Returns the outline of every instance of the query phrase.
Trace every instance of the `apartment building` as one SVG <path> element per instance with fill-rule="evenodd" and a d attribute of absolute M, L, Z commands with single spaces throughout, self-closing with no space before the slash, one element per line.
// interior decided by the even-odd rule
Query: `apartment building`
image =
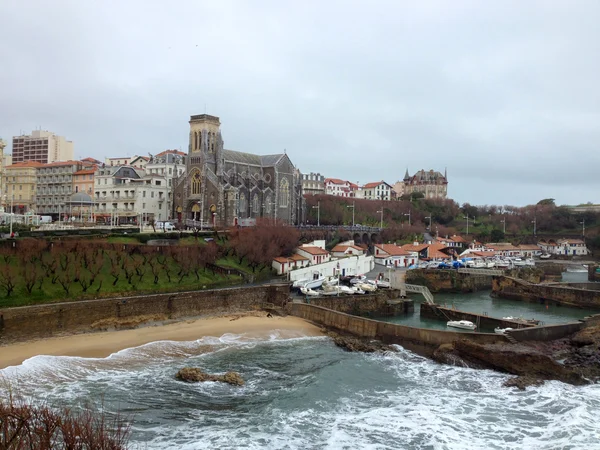
<path fill-rule="evenodd" d="M 312 172 L 308 174 L 302 174 L 302 195 L 312 195 L 325 194 L 325 177 L 319 173 L 314 173 Z"/>
<path fill-rule="evenodd" d="M 2 198 L 2 205 L 5 211 L 10 212 L 12 207 L 12 212 L 16 214 L 24 214 L 31 211 L 36 211 L 36 201 L 37 169 L 43 164 L 33 161 L 28 161 L 9 165 L 4 168 L 4 186 Z"/>
<path fill-rule="evenodd" d="M 159 175 L 166 179 L 168 189 L 167 208 L 168 214 L 167 218 L 170 219 L 175 216 L 173 202 L 173 187 L 179 177 L 185 175 L 187 153 L 176 150 L 167 150 L 150 157 L 145 167 L 147 175 Z"/>
<path fill-rule="evenodd" d="M 26 161 L 35 161 L 41 163 L 49 163 L 72 160 L 74 157 L 74 145 L 72 141 L 68 141 L 65 137 L 56 135 L 53 132 L 41 130 L 35 130 L 29 135 L 14 136 L 13 139 L 12 153 L 13 163 L 18 163 Z"/>
<path fill-rule="evenodd" d="M 65 205 L 70 202 L 71 196 L 74 192 L 73 186 L 74 174 L 83 169 L 83 162 L 70 160 L 68 161 L 57 162 L 46 164 L 42 164 L 37 167 L 37 180 L 36 199 L 37 213 L 41 215 L 57 215 L 62 212 L 66 212 Z"/>
<path fill-rule="evenodd" d="M 119 166 L 105 166 L 97 170 L 94 177 L 94 195 L 96 220 L 107 222 L 115 220 L 119 223 L 137 223 L 138 219 L 161 221 L 169 218 L 169 211 L 167 207 L 169 191 L 166 178 L 157 174 L 147 174 L 144 170 L 127 165 Z"/>

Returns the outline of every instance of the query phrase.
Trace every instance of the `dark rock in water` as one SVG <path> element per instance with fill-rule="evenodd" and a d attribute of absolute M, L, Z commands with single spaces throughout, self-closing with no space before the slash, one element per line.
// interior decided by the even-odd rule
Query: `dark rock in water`
<path fill-rule="evenodd" d="M 179 380 L 189 382 L 202 382 L 211 381 L 224 382 L 232 385 L 241 386 L 245 383 L 241 376 L 236 372 L 228 372 L 223 375 L 212 375 L 205 372 L 198 368 L 184 368 L 179 370 L 175 377 Z"/>
<path fill-rule="evenodd" d="M 339 334 L 328 330 L 327 335 L 332 338 L 337 346 L 349 351 L 371 353 L 376 352 L 397 351 L 392 347 L 385 344 L 380 341 L 371 339 Z"/>
<path fill-rule="evenodd" d="M 525 390 L 529 386 L 538 386 L 543 385 L 544 381 L 534 377 L 528 376 L 518 376 L 507 380 L 504 384 L 505 387 L 516 387 L 521 390 Z"/>

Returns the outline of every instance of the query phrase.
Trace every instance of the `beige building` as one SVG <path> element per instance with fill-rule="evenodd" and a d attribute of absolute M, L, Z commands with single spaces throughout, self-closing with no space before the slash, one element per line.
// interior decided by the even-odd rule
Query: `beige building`
<path fill-rule="evenodd" d="M 37 213 L 57 216 L 61 213 L 67 214 L 67 204 L 70 200 L 73 193 L 74 178 L 74 174 L 83 169 L 83 163 L 80 161 L 74 161 L 70 161 L 58 162 L 46 164 L 40 164 L 37 168 L 37 195 L 36 199 Z"/>
<path fill-rule="evenodd" d="M 314 173 L 312 172 L 308 174 L 302 174 L 302 195 L 312 195 L 325 194 L 325 177 L 319 173 Z"/>
<path fill-rule="evenodd" d="M 37 169 L 43 164 L 33 161 L 28 161 L 11 165 L 4 167 L 5 179 L 5 190 L 2 197 L 2 204 L 6 211 L 10 211 L 12 206 L 12 212 L 19 214 L 23 214 L 29 211 L 36 211 Z"/>
<path fill-rule="evenodd" d="M 404 195 L 408 195 L 419 192 L 423 194 L 425 199 L 443 199 L 447 198 L 447 187 L 448 183 L 446 170 L 443 176 L 440 172 L 431 170 L 427 171 L 423 170 L 418 171 L 415 175 L 410 176 L 407 169 L 404 179 Z"/>
<path fill-rule="evenodd" d="M 29 135 L 13 136 L 13 149 L 12 151 L 13 163 L 18 163 L 26 161 L 34 161 L 42 163 L 48 163 L 71 160 L 74 158 L 74 149 L 73 142 L 66 139 L 51 132 L 42 130 L 35 130 Z"/>

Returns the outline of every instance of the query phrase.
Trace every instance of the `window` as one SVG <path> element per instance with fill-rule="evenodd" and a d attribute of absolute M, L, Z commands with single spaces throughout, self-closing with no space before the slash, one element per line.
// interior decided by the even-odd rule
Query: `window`
<path fill-rule="evenodd" d="M 199 195 L 201 192 L 201 177 L 200 172 L 196 171 L 192 178 L 192 185 L 191 187 L 192 195 Z"/>
<path fill-rule="evenodd" d="M 146 191 L 143 191 L 142 196 L 144 198 L 146 198 Z"/>
<path fill-rule="evenodd" d="M 151 198 L 154 198 L 154 191 L 151 191 Z"/>
<path fill-rule="evenodd" d="M 245 213 L 247 209 L 247 203 L 246 198 L 244 193 L 241 193 L 239 196 L 239 213 L 241 216 L 245 216 Z"/>
<path fill-rule="evenodd" d="M 257 194 L 255 193 L 253 197 L 253 211 L 255 214 L 259 214 L 259 199 Z"/>
<path fill-rule="evenodd" d="M 287 179 L 283 178 L 280 183 L 279 202 L 279 206 L 282 207 L 287 207 L 289 202 L 289 183 Z"/>
<path fill-rule="evenodd" d="M 22 185 L 19 185 L 19 190 L 22 191 Z"/>
<path fill-rule="evenodd" d="M 267 214 L 270 214 L 271 212 L 271 206 L 272 200 L 271 202 L 271 197 L 272 196 L 268 195 L 265 200 L 265 210 Z"/>
<path fill-rule="evenodd" d="M 142 205 L 142 209 L 145 209 L 146 207 L 146 203 L 143 203 Z"/>

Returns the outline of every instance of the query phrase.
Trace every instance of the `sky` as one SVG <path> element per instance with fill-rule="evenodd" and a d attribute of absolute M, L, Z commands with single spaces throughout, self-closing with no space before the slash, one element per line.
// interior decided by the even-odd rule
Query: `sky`
<path fill-rule="evenodd" d="M 313 172 L 362 184 L 383 179 L 391 184 L 421 169 L 448 170 L 448 196 L 460 203 L 521 206 L 554 197 L 557 204 L 599 203 L 600 129 L 600 3 L 596 1 L 461 1 L 279 1 L 161 1 L 1 0 L 0 5 L 0 134 L 8 142 L 16 135 L 38 129 L 49 130 L 74 141 L 76 158 L 155 154 L 165 149 L 188 149 L 189 115 L 206 113 L 220 117 L 225 148 L 264 155 L 285 152 L 303 173 Z"/>

